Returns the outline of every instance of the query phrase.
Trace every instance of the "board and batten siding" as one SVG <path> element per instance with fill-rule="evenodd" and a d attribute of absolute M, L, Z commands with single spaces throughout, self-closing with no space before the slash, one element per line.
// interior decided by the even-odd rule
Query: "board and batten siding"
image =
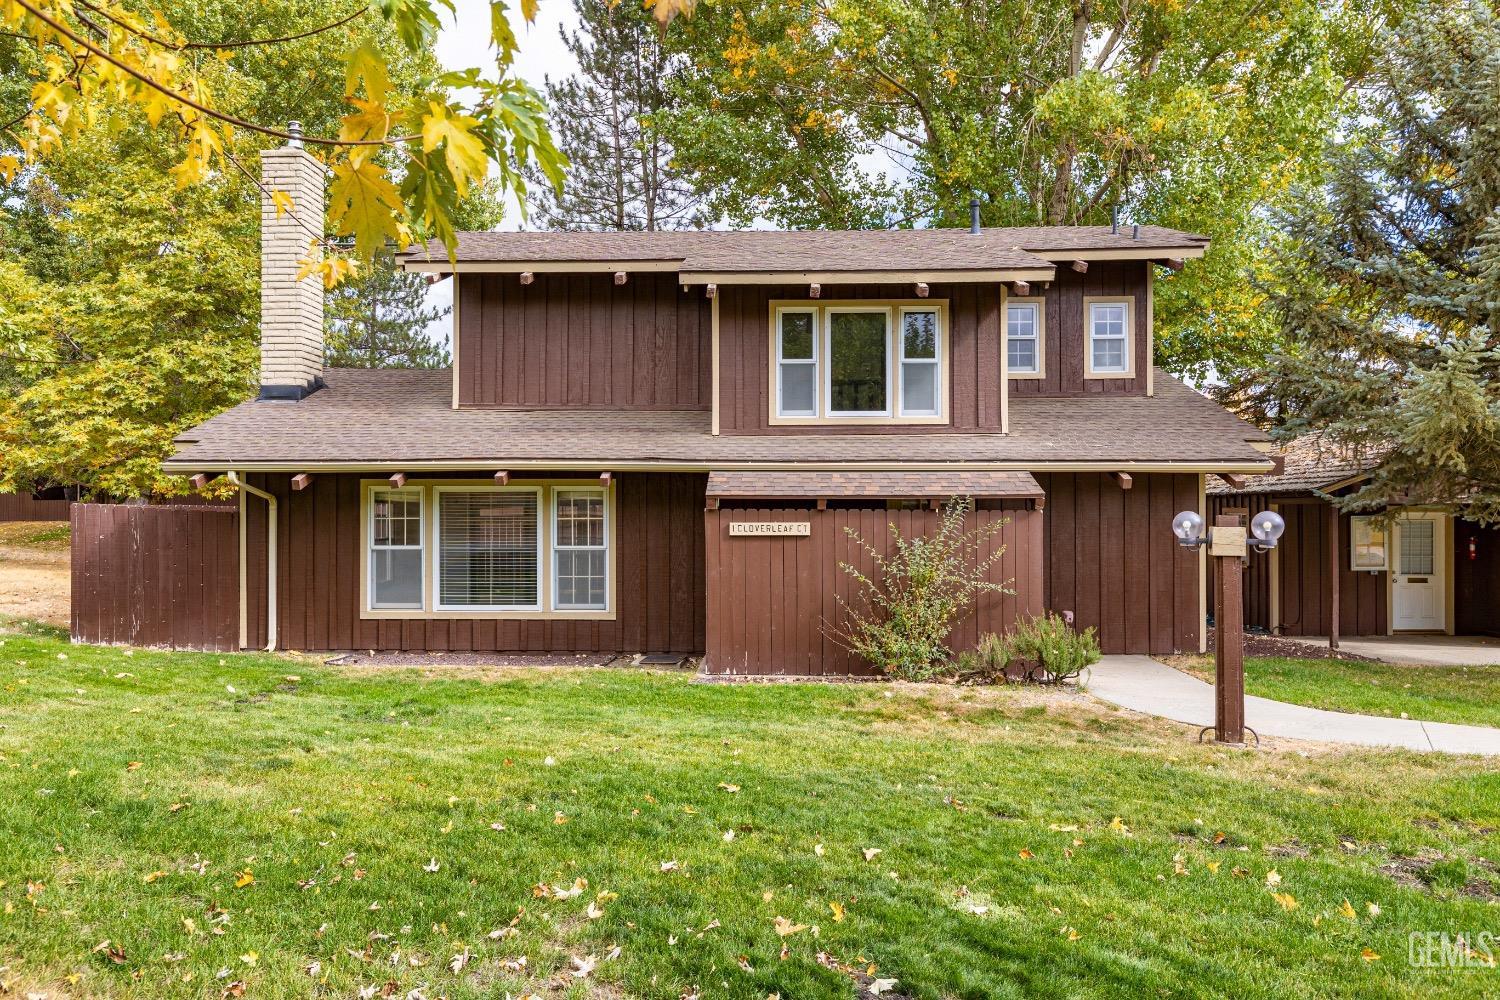
<path fill-rule="evenodd" d="M 1151 300 L 1148 292 L 1149 270 L 1153 265 L 1146 261 L 1093 261 L 1084 275 L 1071 270 L 1067 262 L 1058 262 L 1055 280 L 1044 289 L 1034 282 L 1030 295 L 1044 298 L 1044 378 L 1010 378 L 1008 391 L 1013 399 L 1030 396 L 1071 397 L 1097 394 L 1144 395 L 1147 390 L 1147 375 L 1150 365 Z M 1085 298 L 1128 296 L 1134 297 L 1133 378 L 1085 378 L 1088 338 Z"/>
<path fill-rule="evenodd" d="M 1177 545 L 1171 531 L 1171 519 L 1180 511 L 1199 509 L 1198 476 L 1137 472 L 1131 490 L 1122 490 L 1110 475 L 1097 473 L 1037 473 L 1036 478 L 1045 492 L 1045 604 L 1051 611 L 1072 611 L 1077 629 L 1096 627 L 1102 652 L 1164 654 L 1198 649 L 1200 621 L 1200 556 Z"/>
<path fill-rule="evenodd" d="M 610 273 L 537 273 L 532 284 L 524 286 L 516 274 L 461 274 L 457 286 L 457 400 L 460 407 L 648 409 L 711 409 L 712 307 L 701 286 L 683 290 L 674 273 L 630 272 L 624 285 L 616 285 Z"/>
<path fill-rule="evenodd" d="M 1000 365 L 1000 289 L 997 284 L 930 284 L 929 301 L 947 301 L 950 327 L 947 394 L 951 417 L 950 424 L 855 424 L 819 423 L 804 425 L 770 424 L 774 386 L 771 381 L 771 301 L 784 300 L 810 305 L 839 300 L 914 300 L 913 284 L 867 285 L 821 285 L 819 300 L 808 299 L 808 285 L 725 285 L 719 287 L 720 427 L 721 434 L 878 433 L 919 434 L 937 432 L 997 431 L 1001 428 Z"/>
<path fill-rule="evenodd" d="M 857 584 L 839 565 L 846 562 L 869 575 L 876 572 L 872 559 L 848 530 L 885 555 L 894 549 L 889 527 L 894 524 L 907 539 L 932 532 L 941 515 L 930 510 L 763 508 L 716 509 L 705 513 L 708 619 L 703 672 L 713 675 L 878 676 L 882 671 L 846 650 L 824 625 L 836 628 L 844 621 L 841 603 L 858 600 Z M 1004 510 L 980 510 L 969 516 L 970 528 L 1004 522 L 992 543 L 1005 545 L 1004 555 L 989 569 L 990 582 L 1008 583 L 1015 594 L 982 594 L 975 611 L 956 626 L 948 644 L 956 650 L 971 649 L 982 632 L 1003 632 L 1021 615 L 1042 611 L 1042 513 L 1016 503 Z M 730 535 L 731 523 L 808 523 L 808 534 Z"/>
<path fill-rule="evenodd" d="M 543 653 L 630 652 L 691 654 L 704 646 L 704 554 L 701 522 L 707 476 L 689 473 L 621 473 L 616 475 L 616 614 L 614 619 L 521 619 L 360 618 L 360 551 L 365 542 L 360 500 L 360 474 L 316 475 L 306 489 L 292 492 L 287 476 L 251 475 L 246 480 L 279 498 L 278 592 L 280 647 L 298 650 L 344 650 Z M 265 545 L 266 503 L 252 496 L 247 502 L 247 552 L 250 646 L 263 646 L 266 641 Z M 543 477 L 513 476 L 512 484 L 532 478 L 567 479 L 578 475 L 560 472 Z M 487 476 L 475 485 L 490 484 Z"/>

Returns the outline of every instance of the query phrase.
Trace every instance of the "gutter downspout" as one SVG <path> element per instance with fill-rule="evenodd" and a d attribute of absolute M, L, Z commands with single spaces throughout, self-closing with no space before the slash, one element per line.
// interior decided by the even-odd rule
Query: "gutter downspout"
<path fill-rule="evenodd" d="M 268 509 L 267 548 L 267 630 L 268 640 L 265 651 L 275 651 L 277 643 L 277 498 L 269 493 L 242 481 L 237 472 L 230 471 L 226 473 L 228 480 L 240 490 L 242 503 L 239 529 L 241 586 L 240 597 L 241 631 L 241 647 L 248 645 L 248 624 L 246 575 L 246 523 L 243 513 L 243 497 L 246 492 L 266 500 Z"/>

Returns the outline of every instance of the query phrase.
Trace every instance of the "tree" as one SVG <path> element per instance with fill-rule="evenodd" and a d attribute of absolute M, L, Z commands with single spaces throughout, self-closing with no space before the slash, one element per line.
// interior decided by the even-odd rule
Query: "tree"
<path fill-rule="evenodd" d="M 451 314 L 451 307 L 429 306 L 427 296 L 428 282 L 425 275 L 400 271 L 389 254 L 379 259 L 360 276 L 337 287 L 326 302 L 325 327 L 327 332 L 326 363 L 332 367 L 371 368 L 435 368 L 450 365 L 449 349 L 428 337 L 427 327 Z"/>
<path fill-rule="evenodd" d="M 335 61 L 344 66 L 343 112 L 333 128 L 309 129 L 305 141 L 326 157 L 332 177 L 328 221 L 338 235 L 352 236 L 354 254 L 331 242 L 311 249 L 305 267 L 332 286 L 391 242 L 436 237 L 452 252 L 456 239 L 454 217 L 470 189 L 491 177 L 502 189 L 525 193 L 524 171 L 531 166 L 559 187 L 565 162 L 551 142 L 540 98 L 527 84 L 506 74 L 517 48 L 505 0 L 491 0 L 491 43 L 498 73 L 425 71 L 408 88 L 392 88 L 394 55 L 376 42 L 377 35 L 393 36 L 407 55 L 429 55 L 442 9 L 453 10 L 452 0 L 387 0 L 353 4 L 338 16 L 315 13 L 312 25 L 296 5 L 279 8 L 279 20 L 300 22 L 285 28 L 262 15 L 264 5 L 211 6 L 207 17 L 190 5 L 171 11 L 153 5 L 149 18 L 116 0 L 80 0 L 76 3 L 11 0 L 0 6 L 0 30 L 11 53 L 13 70 L 32 83 L 22 111 L 5 125 L 16 151 L 0 154 L 0 174 L 7 182 L 84 139 L 102 119 L 118 122 L 125 115 L 172 139 L 173 164 L 167 170 L 179 188 L 213 182 L 223 173 L 243 170 L 244 135 L 266 144 L 288 140 L 284 116 L 259 118 L 237 110 L 233 96 L 244 91 L 243 80 L 267 81 L 286 60 L 286 53 L 311 40 L 332 45 Z M 524 18 L 534 20 L 538 0 L 520 0 Z M 682 0 L 657 4 L 664 18 L 675 12 Z M 327 74 L 320 66 L 310 83 Z"/>
<path fill-rule="evenodd" d="M 651 121 L 669 104 L 671 79 L 682 70 L 683 57 L 668 55 L 663 38 L 645 8 L 627 3 L 610 4 L 599 0 L 572 0 L 581 27 L 573 32 L 561 28 L 560 36 L 579 63 L 578 73 L 558 80 L 548 79 L 546 89 L 559 147 L 569 160 L 568 182 L 561 191 L 539 184 L 532 222 L 542 229 L 643 230 L 702 228 L 712 221 L 687 177 L 675 164 L 673 149 L 661 131 L 651 128 Z"/>
<path fill-rule="evenodd" d="M 1242 278 L 1258 264 L 1265 206 L 1279 198 L 1321 152 L 1322 135 L 1348 84 L 1368 67 L 1371 39 L 1391 3 L 1235 0 L 1153 4 L 1136 0 L 918 0 L 724 0 L 671 32 L 669 43 L 690 60 L 676 88 L 676 107 L 657 122 L 676 148 L 678 159 L 716 193 L 712 205 L 741 225 L 761 216 L 788 227 L 837 228 L 966 224 L 970 192 L 980 193 L 987 225 L 1104 224 L 1118 205 L 1127 219 L 1205 233 L 1214 240 L 1209 255 L 1157 287 L 1158 359 L 1179 370 L 1204 371 L 1210 358 L 1242 363 L 1259 358 L 1273 330 Z M 869 165 L 882 157 L 894 166 L 883 171 Z"/>
<path fill-rule="evenodd" d="M 1500 20 L 1484 0 L 1422 6 L 1393 34 L 1345 130 L 1330 147 L 1327 178 L 1300 191 L 1294 207 L 1280 217 L 1273 282 L 1266 286 L 1287 343 L 1259 378 L 1246 376 L 1224 394 L 1288 437 L 1320 429 L 1338 446 L 1383 460 L 1370 483 L 1341 502 L 1345 509 L 1455 502 L 1466 516 L 1485 522 L 1500 521 L 1500 128 Z"/>
<path fill-rule="evenodd" d="M 230 168 L 182 188 L 171 173 L 181 151 L 132 109 L 105 105 L 92 125 L 46 156 L 0 181 L 0 489 L 23 491 L 54 484 L 81 484 L 89 494 L 112 496 L 183 493 L 187 484 L 159 471 L 178 432 L 253 394 L 257 359 L 259 191 L 251 136 L 237 136 Z M 270 49 L 248 48 L 216 85 L 219 104 L 239 115 L 281 120 L 300 116 L 310 131 L 335 128 L 344 110 L 343 83 L 323 70 L 346 40 L 324 31 Z M 245 5 L 227 0 L 173 0 L 162 7 L 163 15 L 207 38 L 247 33 Z M 410 54 L 388 26 L 377 24 L 365 42 L 385 54 L 392 92 L 412 91 L 436 69 L 430 54 Z M 297 0 L 279 0 L 255 6 L 256 30 L 275 35 L 298 35 L 319 15 Z M 35 52 L 15 40 L 0 38 L 0 99 L 29 93 L 21 67 Z"/>

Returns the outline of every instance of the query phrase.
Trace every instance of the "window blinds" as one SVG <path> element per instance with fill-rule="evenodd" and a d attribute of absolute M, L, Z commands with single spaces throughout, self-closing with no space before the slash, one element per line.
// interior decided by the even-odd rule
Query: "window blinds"
<path fill-rule="evenodd" d="M 534 492 L 467 492 L 442 490 L 438 495 L 438 556 L 439 604 L 446 608 L 535 608 L 539 606 L 539 576 L 538 495 Z"/>

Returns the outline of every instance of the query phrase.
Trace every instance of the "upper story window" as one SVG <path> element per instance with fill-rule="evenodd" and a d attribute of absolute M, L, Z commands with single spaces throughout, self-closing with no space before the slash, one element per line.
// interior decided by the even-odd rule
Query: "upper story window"
<path fill-rule="evenodd" d="M 775 397 L 771 402 L 774 423 L 942 422 L 946 420 L 946 305 L 939 302 L 892 303 L 876 301 L 850 301 L 833 303 L 782 305 L 774 307 L 772 330 Z"/>
<path fill-rule="evenodd" d="M 1086 377 L 1104 378 L 1133 377 L 1134 301 L 1132 297 L 1085 297 L 1085 316 L 1087 340 L 1086 351 L 1087 364 Z"/>
<path fill-rule="evenodd" d="M 1031 299 L 1009 298 L 1006 307 L 1006 334 L 1007 370 L 1010 377 L 1042 377 L 1044 371 L 1043 360 L 1043 300 L 1039 298 Z"/>

